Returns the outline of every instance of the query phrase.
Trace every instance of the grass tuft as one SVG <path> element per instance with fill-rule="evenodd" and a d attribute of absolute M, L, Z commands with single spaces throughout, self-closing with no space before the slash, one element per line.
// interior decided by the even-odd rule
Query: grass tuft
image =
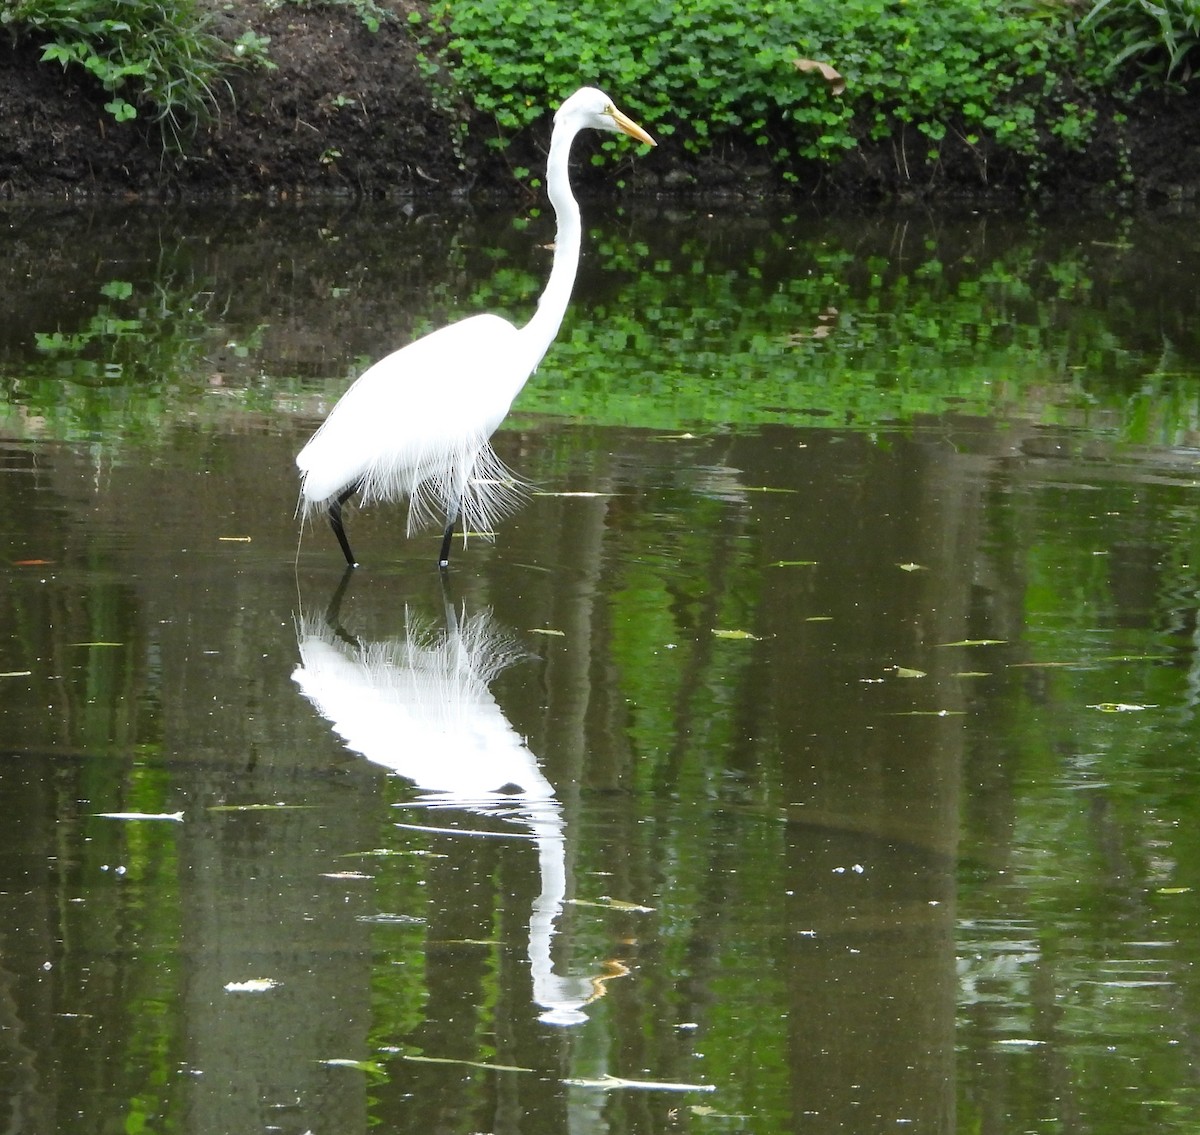
<path fill-rule="evenodd" d="M 166 142 L 177 147 L 196 124 L 215 117 L 219 110 L 218 89 L 229 86 L 223 75 L 236 59 L 230 46 L 210 30 L 210 16 L 189 0 L 17 0 L 9 0 L 0 12 L 0 21 L 17 41 L 30 41 L 42 47 L 42 60 L 84 70 L 95 78 L 110 96 L 104 108 L 120 123 L 146 113 L 160 124 Z"/>

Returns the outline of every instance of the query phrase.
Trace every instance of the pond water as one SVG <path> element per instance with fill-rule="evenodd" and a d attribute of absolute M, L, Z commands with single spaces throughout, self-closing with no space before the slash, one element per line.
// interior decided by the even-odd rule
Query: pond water
<path fill-rule="evenodd" d="M 328 207 L 7 211 L 0 335 L 0 1129 L 39 1132 L 857 1132 L 1190 1131 L 1200 1125 L 1200 763 L 1200 536 L 1200 229 L 1195 216 L 1023 218 L 592 206 L 577 296 L 560 338 L 495 441 L 502 458 L 532 483 L 528 501 L 488 540 L 471 538 L 440 576 L 435 531 L 406 539 L 400 508 L 351 510 L 347 525 L 364 566 L 350 577 L 324 524 L 299 532 L 294 454 L 357 370 L 418 332 L 478 309 L 527 316 L 544 279 L 553 224 L 544 214 Z"/>

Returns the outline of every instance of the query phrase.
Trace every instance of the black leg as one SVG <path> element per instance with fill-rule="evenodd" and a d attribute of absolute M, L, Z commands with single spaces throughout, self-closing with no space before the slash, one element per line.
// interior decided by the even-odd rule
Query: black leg
<path fill-rule="evenodd" d="M 449 556 L 455 525 L 459 516 L 460 508 L 457 504 L 448 515 L 439 558 L 439 568 L 446 569 L 449 563 Z"/>
<path fill-rule="evenodd" d="M 356 568 L 358 564 L 353 555 L 342 524 L 341 512 L 343 504 L 355 493 L 359 490 L 360 484 L 356 482 L 338 495 L 328 508 L 328 514 L 331 527 L 344 555 L 349 568 Z"/>

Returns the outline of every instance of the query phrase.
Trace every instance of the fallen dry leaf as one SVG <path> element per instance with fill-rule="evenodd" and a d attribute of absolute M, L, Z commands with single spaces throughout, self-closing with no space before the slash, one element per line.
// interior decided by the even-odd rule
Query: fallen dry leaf
<path fill-rule="evenodd" d="M 827 63 L 806 59 L 797 59 L 793 61 L 797 69 L 804 73 L 816 72 L 825 80 L 832 95 L 840 95 L 845 91 L 846 85 L 845 80 L 836 69 Z"/>

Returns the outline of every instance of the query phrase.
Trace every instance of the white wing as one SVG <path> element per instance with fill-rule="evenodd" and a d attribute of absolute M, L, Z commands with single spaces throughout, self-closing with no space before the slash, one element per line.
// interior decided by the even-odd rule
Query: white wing
<path fill-rule="evenodd" d="M 431 518 L 443 520 L 446 509 L 463 497 L 463 524 L 487 527 L 515 501 L 504 499 L 503 483 L 513 478 L 493 454 L 487 440 L 501 422 L 529 374 L 520 334 L 513 325 L 494 315 L 478 315 L 438 330 L 377 361 L 352 384 L 296 459 L 302 474 L 302 502 L 307 514 L 350 486 L 359 483 L 362 502 L 411 498 L 410 530 Z M 486 480 L 487 493 L 471 486 Z M 508 497 L 519 497 L 519 489 L 509 489 Z"/>

